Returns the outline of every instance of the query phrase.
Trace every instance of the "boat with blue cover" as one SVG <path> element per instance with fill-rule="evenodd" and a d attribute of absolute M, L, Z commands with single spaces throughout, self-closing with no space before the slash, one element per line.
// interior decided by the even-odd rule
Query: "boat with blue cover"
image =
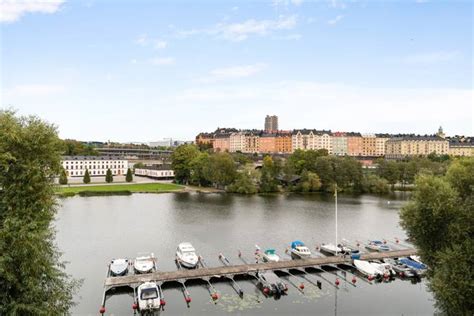
<path fill-rule="evenodd" d="M 391 250 L 389 246 L 388 246 L 383 242 L 379 240 L 369 240 L 368 244 L 365 246 L 368 250 L 382 252 Z"/>
<path fill-rule="evenodd" d="M 308 247 L 306 247 L 304 243 L 302 241 L 296 240 L 291 243 L 291 254 L 292 258 L 297 259 L 309 258 L 311 255 L 311 253 Z"/>
<path fill-rule="evenodd" d="M 404 264 L 409 267 L 414 268 L 418 275 L 423 275 L 427 270 L 427 266 L 424 264 L 413 260 L 408 258 L 400 258 L 399 257 L 398 262 Z"/>

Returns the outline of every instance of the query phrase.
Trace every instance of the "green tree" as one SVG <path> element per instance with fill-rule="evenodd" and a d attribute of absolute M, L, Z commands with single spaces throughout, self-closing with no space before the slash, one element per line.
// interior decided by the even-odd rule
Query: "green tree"
<path fill-rule="evenodd" d="M 130 182 L 129 183 L 133 181 L 133 176 L 132 171 L 129 167 L 127 170 L 126 176 L 125 180 L 126 178 L 126 182 Z"/>
<path fill-rule="evenodd" d="M 86 170 L 83 177 L 83 183 L 88 184 L 91 182 L 90 174 L 89 173 L 88 169 L 86 169 Z"/>
<path fill-rule="evenodd" d="M 64 148 L 55 127 L 35 117 L 17 117 L 13 111 L 0 111 L 0 258 L 0 315 L 65 315 L 73 305 L 73 296 L 80 283 L 71 279 L 64 271 L 65 264 L 60 259 L 60 254 L 55 244 L 55 231 L 52 225 L 56 214 L 56 201 L 54 193 L 54 180 L 61 171 L 61 155 Z"/>
<path fill-rule="evenodd" d="M 194 158 L 198 156 L 199 151 L 195 145 L 186 144 L 178 147 L 176 149 L 172 154 L 171 158 L 172 160 L 172 167 L 174 171 L 175 177 L 175 182 L 183 184 L 189 184 L 191 177 L 191 162 Z"/>
<path fill-rule="evenodd" d="M 191 176 L 190 183 L 200 186 L 210 186 L 212 183 L 211 175 L 210 156 L 207 152 L 202 152 L 192 159 L 190 163 L 191 172 Z"/>
<path fill-rule="evenodd" d="M 318 191 L 321 187 L 321 182 L 319 177 L 316 173 L 308 171 L 305 171 L 302 176 L 301 180 L 297 188 L 299 192 L 314 192 Z"/>
<path fill-rule="evenodd" d="M 213 154 L 210 158 L 210 178 L 217 188 L 224 188 L 234 182 L 237 175 L 236 164 L 229 153 L 225 152 Z"/>
<path fill-rule="evenodd" d="M 141 162 L 137 162 L 139 163 L 135 163 L 133 167 L 135 169 L 140 169 L 145 167 L 145 164 Z"/>
<path fill-rule="evenodd" d="M 472 298 L 474 294 L 474 272 L 472 268 L 474 264 L 474 182 L 473 178 L 474 170 L 474 159 L 455 160 L 447 171 L 446 177 L 441 177 L 426 173 L 422 173 L 417 176 L 415 182 L 416 187 L 409 204 L 402 209 L 400 214 L 402 226 L 406 229 L 408 235 L 418 248 L 423 261 L 427 263 L 430 268 L 428 276 L 430 289 L 432 290 L 437 302 L 437 306 L 448 315 L 472 315 L 474 311 L 474 304 Z"/>
<path fill-rule="evenodd" d="M 273 160 L 271 156 L 265 156 L 263 160 L 263 165 L 262 165 L 260 181 L 259 190 L 261 192 L 267 193 L 270 192 L 278 192 L 278 182 L 276 178 L 280 172 L 279 167 Z"/>
<path fill-rule="evenodd" d="M 88 144 L 75 140 L 69 139 L 67 139 L 63 141 L 63 147 L 64 155 L 73 156 L 78 155 L 91 156 L 95 156 L 99 154 L 95 149 L 94 147 Z"/>
<path fill-rule="evenodd" d="M 242 194 L 254 194 L 258 192 L 257 187 L 250 174 L 244 171 L 238 174 L 235 182 L 228 186 L 227 191 L 230 192 Z"/>
<path fill-rule="evenodd" d="M 397 162 L 390 160 L 380 160 L 378 168 L 378 174 L 383 178 L 385 178 L 392 187 L 397 183 L 400 178 L 400 169 Z"/>
<path fill-rule="evenodd" d="M 110 168 L 108 168 L 106 172 L 106 176 L 105 179 L 107 183 L 112 183 L 113 181 L 113 176 L 112 172 Z"/>
<path fill-rule="evenodd" d="M 61 170 L 59 180 L 59 184 L 64 185 L 66 185 L 68 182 L 67 174 L 65 169 L 63 168 L 61 168 Z"/>

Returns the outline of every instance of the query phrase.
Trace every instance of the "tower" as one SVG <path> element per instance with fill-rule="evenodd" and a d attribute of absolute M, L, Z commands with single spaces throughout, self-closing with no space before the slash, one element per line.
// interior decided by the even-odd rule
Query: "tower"
<path fill-rule="evenodd" d="M 265 129 L 264 127 L 265 132 L 270 132 L 279 130 L 278 129 L 278 117 L 275 115 L 272 116 L 268 115 L 265 118 Z"/>

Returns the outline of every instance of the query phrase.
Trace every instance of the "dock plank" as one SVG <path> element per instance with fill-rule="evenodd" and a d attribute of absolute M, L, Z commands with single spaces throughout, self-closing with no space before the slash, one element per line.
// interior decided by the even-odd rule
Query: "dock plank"
<path fill-rule="evenodd" d="M 118 277 L 110 277 L 105 279 L 105 287 L 115 287 L 131 285 L 150 281 L 159 282 L 163 282 L 192 279 L 197 279 L 207 277 L 233 275 L 253 273 L 262 270 L 278 270 L 298 268 L 303 268 L 322 265 L 333 264 L 351 263 L 351 259 L 347 258 L 331 256 L 333 257 L 313 258 L 264 263 L 245 264 L 237 265 L 187 270 L 184 269 L 176 271 L 159 272 Z M 406 257 L 417 253 L 417 249 L 406 249 L 386 252 L 377 252 L 360 255 L 362 260 L 374 260 L 388 258 Z"/>

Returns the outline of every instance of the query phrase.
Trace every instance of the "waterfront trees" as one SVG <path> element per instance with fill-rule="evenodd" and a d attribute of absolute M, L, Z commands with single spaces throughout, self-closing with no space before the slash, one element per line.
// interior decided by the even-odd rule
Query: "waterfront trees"
<path fill-rule="evenodd" d="M 85 184 L 89 184 L 91 181 L 90 175 L 88 169 L 86 169 L 86 170 L 83 177 L 83 183 Z"/>
<path fill-rule="evenodd" d="M 428 276 L 433 293 L 439 308 L 449 315 L 472 315 L 474 311 L 474 304 L 472 300 L 474 293 L 474 273 L 472 269 L 474 262 L 474 159 L 468 158 L 454 161 L 448 169 L 445 178 L 426 173 L 417 176 L 415 183 L 416 187 L 409 204 L 403 208 L 400 214 L 402 226 L 407 230 L 408 235 L 414 242 L 419 249 L 421 257 L 431 267 Z"/>
<path fill-rule="evenodd" d="M 279 174 L 281 169 L 278 163 L 274 162 L 271 156 L 265 156 L 263 160 L 263 166 L 262 164 L 261 175 L 260 180 L 259 191 L 264 193 L 273 192 L 278 192 L 278 183 L 276 178 Z"/>
<path fill-rule="evenodd" d="M 128 168 L 126 175 L 126 182 L 132 182 L 133 180 L 133 176 L 132 172 L 130 168 Z"/>
<path fill-rule="evenodd" d="M 211 156 L 209 161 L 210 165 L 210 178 L 213 184 L 218 188 L 224 188 L 234 182 L 236 178 L 237 174 L 236 165 L 230 154 L 226 152 L 222 153 L 217 153 Z"/>
<path fill-rule="evenodd" d="M 175 177 L 175 181 L 180 184 L 189 184 L 191 177 L 191 161 L 199 155 L 199 151 L 195 145 L 186 144 L 180 146 L 174 150 L 171 157 L 172 159 L 172 167 L 174 171 Z"/>
<path fill-rule="evenodd" d="M 78 282 L 71 279 L 64 271 L 64 263 L 60 261 L 60 255 L 54 241 L 55 233 L 52 225 L 56 212 L 56 201 L 54 195 L 54 179 L 61 171 L 61 157 L 64 147 L 58 136 L 55 127 L 35 117 L 17 117 L 12 111 L 0 111 L 0 259 L 0 315 L 61 315 L 68 314 L 69 309 L 73 304 L 73 295 L 78 286 Z"/>

